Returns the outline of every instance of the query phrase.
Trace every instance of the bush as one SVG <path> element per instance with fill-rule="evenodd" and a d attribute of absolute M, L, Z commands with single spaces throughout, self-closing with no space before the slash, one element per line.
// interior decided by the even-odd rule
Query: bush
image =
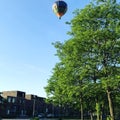
<path fill-rule="evenodd" d="M 37 117 L 33 118 L 30 120 L 39 120 L 39 118 Z"/>

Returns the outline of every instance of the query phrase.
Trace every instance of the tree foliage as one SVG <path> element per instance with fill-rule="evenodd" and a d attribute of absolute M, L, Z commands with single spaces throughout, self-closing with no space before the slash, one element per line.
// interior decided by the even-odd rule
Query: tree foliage
<path fill-rule="evenodd" d="M 57 50 L 57 55 L 60 61 L 56 65 L 53 70 L 52 77 L 48 80 L 48 84 L 45 88 L 48 95 L 48 99 L 50 99 L 56 103 L 60 104 L 67 104 L 69 103 L 75 107 L 79 108 L 80 111 L 83 111 L 80 108 L 86 109 L 89 111 L 95 111 L 96 105 L 102 105 L 98 107 L 100 107 L 103 109 L 107 110 L 108 109 L 102 106 L 104 105 L 108 106 L 110 111 L 111 120 L 115 120 L 114 119 L 113 103 L 118 104 L 120 99 L 118 94 L 120 91 L 120 34 L 120 5 L 114 0 L 98 0 L 91 3 L 81 10 L 77 10 L 75 13 L 75 17 L 68 23 L 71 27 L 71 31 L 67 33 L 72 37 L 63 43 L 59 42 L 54 43 L 54 45 Z M 86 102 L 90 101 L 91 105 Z M 105 100 L 108 98 L 108 101 Z"/>

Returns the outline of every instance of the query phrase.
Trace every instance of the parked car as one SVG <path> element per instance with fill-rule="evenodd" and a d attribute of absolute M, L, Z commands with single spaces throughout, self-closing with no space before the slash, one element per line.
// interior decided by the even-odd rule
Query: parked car
<path fill-rule="evenodd" d="M 45 117 L 44 113 L 41 113 L 37 116 L 40 118 L 41 118 Z"/>
<path fill-rule="evenodd" d="M 49 118 L 54 117 L 54 114 L 47 114 L 47 118 Z"/>
<path fill-rule="evenodd" d="M 28 118 L 28 116 L 26 115 L 22 115 L 18 116 L 18 118 Z"/>

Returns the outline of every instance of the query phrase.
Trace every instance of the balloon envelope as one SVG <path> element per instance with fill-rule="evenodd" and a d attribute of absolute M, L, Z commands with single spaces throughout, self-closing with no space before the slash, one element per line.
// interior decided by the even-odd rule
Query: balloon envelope
<path fill-rule="evenodd" d="M 53 12 L 54 12 L 59 19 L 65 14 L 67 10 L 67 6 L 66 2 L 62 1 L 63 0 L 59 0 L 55 2 L 52 7 Z"/>

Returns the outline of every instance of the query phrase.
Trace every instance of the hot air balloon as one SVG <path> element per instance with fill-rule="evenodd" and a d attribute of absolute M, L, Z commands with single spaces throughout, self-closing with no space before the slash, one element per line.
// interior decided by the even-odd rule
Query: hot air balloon
<path fill-rule="evenodd" d="M 62 0 L 58 0 L 53 4 L 52 9 L 53 11 L 60 20 L 61 18 L 61 17 L 65 14 L 67 10 L 67 6 L 66 2 L 65 2 Z"/>

